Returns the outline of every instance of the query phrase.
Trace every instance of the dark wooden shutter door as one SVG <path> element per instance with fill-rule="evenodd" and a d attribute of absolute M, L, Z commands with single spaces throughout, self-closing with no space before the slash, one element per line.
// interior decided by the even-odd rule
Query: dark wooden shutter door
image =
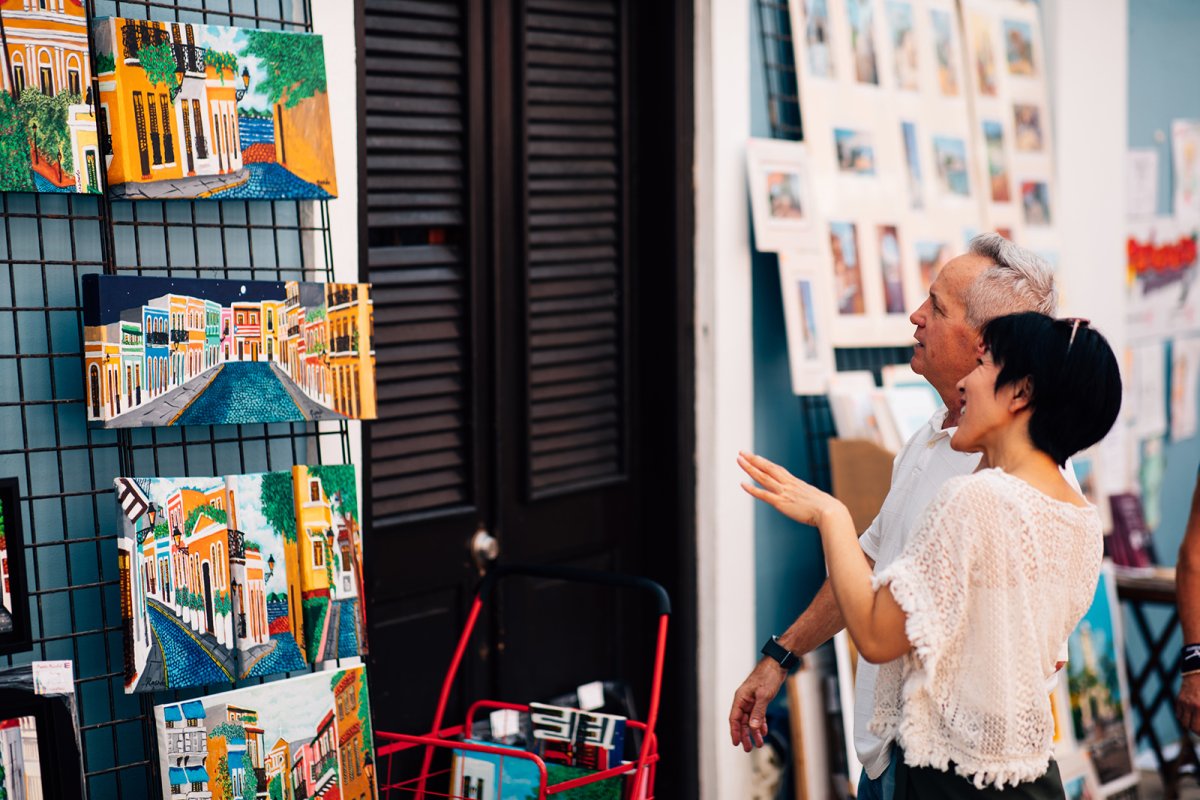
<path fill-rule="evenodd" d="M 360 0 L 360 184 L 362 275 L 373 284 L 379 418 L 364 428 L 366 475 L 369 646 L 371 673 L 389 677 L 372 684 L 373 711 L 382 730 L 425 731 L 432 720 L 435 696 L 465 614 L 475 576 L 463 545 L 487 511 L 479 507 L 483 440 L 478 435 L 487 394 L 485 380 L 478 377 L 480 322 L 477 307 L 479 261 L 470 225 L 478 203 L 472 196 L 472 124 L 479 127 L 481 79 L 471 76 L 470 42 L 482 35 L 477 23 L 480 0 Z M 477 659 L 468 659 L 463 678 L 469 688 L 484 674 Z"/>
<path fill-rule="evenodd" d="M 528 291 L 527 302 L 528 490 L 532 498 L 621 478 L 624 474 L 626 415 L 625 200 L 620 1 L 527 0 L 523 30 L 525 180 L 527 196 L 525 255 Z"/>

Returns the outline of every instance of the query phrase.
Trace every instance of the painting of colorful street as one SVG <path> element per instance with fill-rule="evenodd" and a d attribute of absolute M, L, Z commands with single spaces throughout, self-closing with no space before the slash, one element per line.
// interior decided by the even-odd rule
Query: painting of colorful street
<path fill-rule="evenodd" d="M 375 800 L 377 793 L 368 689 L 363 667 L 329 671 L 154 707 L 164 800 L 360 800 Z"/>
<path fill-rule="evenodd" d="M 125 636 L 124 654 L 125 692 L 131 693 L 233 681 L 238 672 L 230 569 L 231 543 L 228 525 L 226 485 L 222 478 L 119 478 L 114 482 L 121 509 L 122 534 L 118 541 L 118 569 Z"/>
<path fill-rule="evenodd" d="M 323 45 L 320 35 L 223 27 L 190 23 L 108 18 L 95 22 L 100 112 L 106 134 L 103 147 L 111 197 L 130 199 L 329 199 L 337 195 Z"/>
<path fill-rule="evenodd" d="M 110 428 L 366 419 L 376 418 L 375 357 L 373 346 L 373 309 L 368 284 L 179 279 L 132 276 L 85 275 L 84 280 L 85 387 L 88 421 Z"/>
<path fill-rule="evenodd" d="M 351 465 L 296 466 L 292 470 L 296 525 L 300 542 L 300 582 L 304 611 L 306 654 L 311 663 L 356 656 L 365 651 L 365 626 L 364 605 L 360 600 L 364 594 L 362 542 L 355 467 Z"/>
<path fill-rule="evenodd" d="M 100 193 L 100 143 L 92 104 L 90 59 L 88 43 L 87 13 L 81 0 L 35 4 L 13 0 L 0 3 L 0 137 L 0 192 Z"/>
<path fill-rule="evenodd" d="M 291 473 L 287 470 L 268 473 L 230 476 L 225 478 L 231 537 L 241 543 L 240 552 L 234 546 L 230 552 L 235 591 L 234 601 L 239 655 L 239 677 L 245 678 L 301 669 L 307 665 L 302 651 L 304 634 L 300 590 L 300 571 Z"/>

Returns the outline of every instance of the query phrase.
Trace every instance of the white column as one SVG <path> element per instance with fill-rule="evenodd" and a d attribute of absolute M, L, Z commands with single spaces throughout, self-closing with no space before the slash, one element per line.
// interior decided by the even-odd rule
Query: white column
<path fill-rule="evenodd" d="M 1061 272 L 1065 301 L 1061 314 L 1087 317 L 1109 340 L 1118 354 L 1122 352 L 1126 341 L 1125 256 L 1126 216 L 1125 161 L 1128 144 L 1128 0 L 1044 0 L 1043 12 L 1058 169 L 1058 227 L 1061 238 Z"/>
<path fill-rule="evenodd" d="M 695 208 L 697 508 L 700 783 L 704 800 L 747 797 L 751 773 L 749 756 L 730 744 L 727 718 L 733 692 L 754 665 L 755 570 L 752 499 L 739 488 L 740 473 L 735 460 L 738 449 L 753 446 L 753 392 L 751 306 L 751 265 L 743 149 L 750 134 L 749 25 L 751 10 L 750 0 L 697 0 L 695 11 Z"/>

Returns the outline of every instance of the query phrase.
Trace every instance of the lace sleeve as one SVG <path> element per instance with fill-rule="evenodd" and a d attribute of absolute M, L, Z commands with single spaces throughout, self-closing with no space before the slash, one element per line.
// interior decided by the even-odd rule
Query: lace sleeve
<path fill-rule="evenodd" d="M 988 503 L 980 490 L 978 477 L 974 475 L 949 480 L 927 509 L 918 530 L 899 558 L 872 578 L 875 590 L 887 585 L 906 616 L 906 633 L 929 679 L 934 676 L 946 641 L 965 624 L 974 554 L 980 541 L 985 540 L 996 525 L 996 515 L 988 513 Z"/>

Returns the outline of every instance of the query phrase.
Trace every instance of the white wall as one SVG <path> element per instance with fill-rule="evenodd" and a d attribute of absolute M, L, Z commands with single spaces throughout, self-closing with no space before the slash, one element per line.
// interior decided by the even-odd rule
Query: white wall
<path fill-rule="evenodd" d="M 1058 230 L 1061 237 L 1061 273 L 1064 295 L 1063 316 L 1083 316 L 1108 337 L 1117 354 L 1123 352 L 1125 337 L 1125 163 L 1128 134 L 1128 0 L 1042 0 L 1058 173 Z"/>
<path fill-rule="evenodd" d="M 751 265 L 743 149 L 750 132 L 749 24 L 751 9 L 748 0 L 697 0 L 695 11 L 696 238 L 695 243 L 696 327 L 697 509 L 700 773 L 701 796 L 707 800 L 745 797 L 750 783 L 750 757 L 730 744 L 727 719 L 733 692 L 755 664 L 754 617 L 755 612 L 754 523 L 752 500 L 739 488 L 741 473 L 736 464 L 736 451 L 753 447 L 753 369 L 751 311 Z"/>
<path fill-rule="evenodd" d="M 313 31 L 323 36 L 338 193 L 338 197 L 328 202 L 329 209 L 335 279 L 340 282 L 359 282 L 358 255 L 357 66 L 353 3 L 312 2 Z M 352 420 L 349 424 L 351 463 L 362 465 L 362 423 Z M 322 454 L 326 463 L 338 463 L 342 459 L 336 436 L 321 437 Z M 313 264 L 322 264 L 321 243 L 318 239 Z M 358 472 L 360 498 L 364 497 L 361 467 Z M 319 213 L 319 206 L 314 202 L 315 213 Z"/>

